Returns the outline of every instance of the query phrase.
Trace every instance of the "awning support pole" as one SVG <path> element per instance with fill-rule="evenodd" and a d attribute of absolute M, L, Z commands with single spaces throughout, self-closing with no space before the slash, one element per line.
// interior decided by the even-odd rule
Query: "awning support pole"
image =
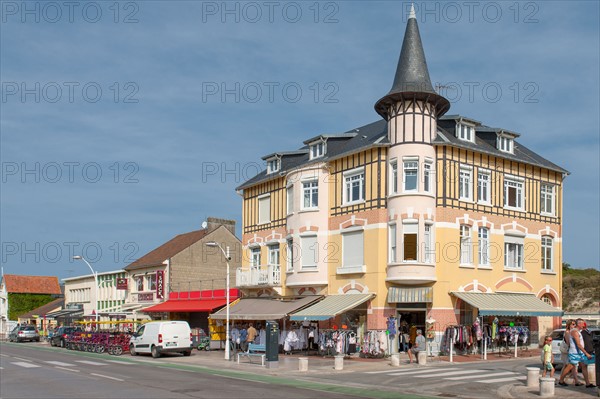
<path fill-rule="evenodd" d="M 517 335 L 517 339 L 515 341 L 514 353 L 514 357 L 516 358 L 518 357 L 517 354 L 518 336 Z"/>

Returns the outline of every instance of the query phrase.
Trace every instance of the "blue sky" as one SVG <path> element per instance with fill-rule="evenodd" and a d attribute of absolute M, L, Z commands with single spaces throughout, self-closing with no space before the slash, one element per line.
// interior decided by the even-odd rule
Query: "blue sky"
<path fill-rule="evenodd" d="M 88 273 L 85 265 L 70 258 L 83 253 L 99 271 L 116 270 L 180 233 L 198 229 L 208 215 L 241 220 L 241 199 L 233 189 L 256 172 L 264 154 L 298 148 L 305 139 L 324 133 L 339 133 L 380 119 L 372 105 L 391 88 L 410 3 L 389 1 L 276 2 L 126 1 L 75 2 L 70 10 L 63 2 L 1 2 L 0 44 L 2 189 L 1 194 L 2 265 L 5 273 L 73 276 Z M 522 133 L 520 142 L 571 172 L 565 183 L 564 228 L 564 260 L 577 267 L 599 267 L 599 91 L 599 3 L 595 1 L 532 2 L 448 2 L 414 2 L 432 80 L 452 102 L 450 114 L 463 114 L 489 125 Z"/>

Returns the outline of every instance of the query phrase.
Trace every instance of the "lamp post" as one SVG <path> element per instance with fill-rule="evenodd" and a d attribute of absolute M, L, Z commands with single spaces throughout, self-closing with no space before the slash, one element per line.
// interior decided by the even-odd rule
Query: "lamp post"
<path fill-rule="evenodd" d="M 206 246 L 211 247 L 218 247 L 226 258 L 227 269 L 226 274 L 226 335 L 225 358 L 226 360 L 230 360 L 230 321 L 230 267 L 229 262 L 231 259 L 229 246 L 227 246 L 225 251 L 222 246 L 217 243 L 212 241 L 206 243 Z"/>
<path fill-rule="evenodd" d="M 95 295 L 96 299 L 95 310 L 95 314 L 96 328 L 98 328 L 99 315 L 98 300 L 98 295 L 99 291 L 98 284 L 98 276 L 97 271 L 94 270 L 89 262 L 82 256 L 77 255 L 72 257 L 75 260 L 83 260 L 87 265 L 90 269 L 94 277 L 95 287 Z"/>

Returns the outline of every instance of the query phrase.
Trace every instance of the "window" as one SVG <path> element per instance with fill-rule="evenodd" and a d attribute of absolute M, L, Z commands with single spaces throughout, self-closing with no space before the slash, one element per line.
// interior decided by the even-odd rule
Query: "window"
<path fill-rule="evenodd" d="M 432 183 L 431 179 L 432 171 L 431 172 L 432 163 L 426 161 L 423 166 L 423 185 L 424 183 L 423 190 L 428 193 L 432 192 Z"/>
<path fill-rule="evenodd" d="M 478 203 L 485 203 L 489 204 L 491 200 L 491 196 L 490 189 L 491 191 L 490 178 L 490 173 L 487 171 L 481 171 L 481 169 L 478 173 Z"/>
<path fill-rule="evenodd" d="M 547 184 L 541 184 L 541 213 L 548 215 L 555 215 L 555 186 Z"/>
<path fill-rule="evenodd" d="M 268 264 L 274 266 L 279 266 L 280 264 L 280 252 L 279 245 L 272 245 L 268 246 Z"/>
<path fill-rule="evenodd" d="M 292 214 L 294 211 L 293 203 L 294 199 L 294 194 L 293 185 L 289 185 L 291 186 L 288 186 L 286 191 L 287 199 L 287 214 Z"/>
<path fill-rule="evenodd" d="M 505 178 L 504 185 L 504 206 L 512 208 L 521 209 L 523 208 L 523 182 L 507 178 Z"/>
<path fill-rule="evenodd" d="M 136 289 L 139 293 L 140 292 L 144 291 L 144 280 L 142 276 L 139 276 L 134 278 L 136 285 Z"/>
<path fill-rule="evenodd" d="M 544 302 L 549 305 L 554 307 L 554 305 L 551 296 L 547 294 L 544 294 L 541 298 L 543 302 Z"/>
<path fill-rule="evenodd" d="M 279 158 L 275 158 L 267 161 L 267 174 L 270 174 L 279 171 L 280 167 L 280 160 Z"/>
<path fill-rule="evenodd" d="M 457 135 L 459 139 L 473 142 L 474 140 L 474 128 L 471 126 L 463 124 L 458 124 L 457 127 L 458 135 Z"/>
<path fill-rule="evenodd" d="M 404 192 L 417 191 L 418 173 L 418 160 L 410 161 L 404 161 L 403 176 L 403 186 L 404 184 L 403 190 Z"/>
<path fill-rule="evenodd" d="M 313 269 L 317 267 L 318 253 L 318 245 L 317 236 L 305 236 L 301 238 L 301 261 L 302 269 Z"/>
<path fill-rule="evenodd" d="M 303 209 L 318 208 L 318 181 L 312 181 L 310 182 L 303 182 Z"/>
<path fill-rule="evenodd" d="M 459 199 L 461 200 L 472 201 L 472 169 L 466 167 L 460 166 L 459 187 Z"/>
<path fill-rule="evenodd" d="M 396 252 L 397 254 L 396 233 L 396 224 L 391 224 L 388 229 L 389 233 L 389 262 L 391 263 L 395 263 L 397 259 Z"/>
<path fill-rule="evenodd" d="M 418 243 L 417 239 L 418 235 L 418 224 L 414 223 L 403 224 L 403 261 L 407 262 L 417 261 L 417 247 Z"/>
<path fill-rule="evenodd" d="M 553 271 L 553 241 L 552 237 L 548 236 L 542 236 L 541 241 L 541 266 L 542 270 L 549 271 Z"/>
<path fill-rule="evenodd" d="M 294 267 L 294 247 L 293 240 L 288 238 L 287 242 L 287 246 L 286 253 L 287 257 L 286 261 L 287 265 L 287 271 L 289 272 L 293 271 Z"/>
<path fill-rule="evenodd" d="M 434 263 L 434 254 L 435 254 L 433 246 L 432 228 L 432 224 L 425 224 L 424 229 L 424 256 L 425 254 L 424 263 Z"/>
<path fill-rule="evenodd" d="M 513 139 L 505 136 L 498 136 L 497 141 L 497 146 L 498 150 L 503 151 L 501 152 L 513 153 L 513 143 L 514 143 Z"/>
<path fill-rule="evenodd" d="M 260 266 L 261 262 L 261 252 L 260 248 L 253 248 L 251 249 L 251 253 L 250 266 L 253 268 L 257 268 Z"/>
<path fill-rule="evenodd" d="M 363 231 L 354 231 L 354 232 L 343 233 L 342 239 L 343 253 L 342 268 L 356 268 L 364 265 L 364 240 Z"/>
<path fill-rule="evenodd" d="M 460 264 L 472 264 L 472 249 L 471 230 L 470 226 L 464 225 L 460 225 Z"/>
<path fill-rule="evenodd" d="M 478 229 L 478 264 L 482 266 L 489 266 L 489 229 L 482 227 Z"/>
<path fill-rule="evenodd" d="M 398 165 L 396 160 L 395 160 L 391 162 L 390 163 L 390 194 L 396 194 L 398 191 L 398 171 L 397 167 Z"/>
<path fill-rule="evenodd" d="M 258 199 L 259 210 L 258 211 L 258 223 L 261 224 L 265 224 L 270 222 L 270 196 L 268 195 L 266 196 Z"/>
<path fill-rule="evenodd" d="M 523 244 L 511 243 L 506 242 L 505 245 L 505 260 L 504 264 L 505 268 L 512 269 L 523 269 Z"/>
<path fill-rule="evenodd" d="M 310 146 L 310 159 L 318 158 L 324 156 L 325 154 L 326 146 L 325 142 L 321 141 L 317 143 Z"/>
<path fill-rule="evenodd" d="M 146 284 L 148 288 L 149 291 L 155 291 L 156 289 L 157 277 L 156 273 L 152 273 L 152 274 L 146 276 Z"/>
<path fill-rule="evenodd" d="M 345 199 L 344 203 L 352 203 L 362 201 L 364 200 L 365 182 L 365 175 L 363 169 L 351 171 L 344 175 L 345 188 L 344 193 Z"/>
<path fill-rule="evenodd" d="M 473 323 L 473 316 L 474 308 L 470 305 L 464 301 L 461 300 L 460 312 L 459 319 L 461 324 L 466 325 L 472 325 Z"/>

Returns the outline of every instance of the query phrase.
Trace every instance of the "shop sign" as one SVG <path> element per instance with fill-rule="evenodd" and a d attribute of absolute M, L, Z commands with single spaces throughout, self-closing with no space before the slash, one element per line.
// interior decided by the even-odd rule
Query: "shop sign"
<path fill-rule="evenodd" d="M 153 301 L 154 297 L 154 294 L 152 293 L 139 293 L 138 296 L 138 300 L 139 302 L 146 301 Z"/>
<path fill-rule="evenodd" d="M 160 270 L 155 273 L 157 273 L 156 280 L 156 295 L 158 299 L 164 299 L 164 271 Z"/>
<path fill-rule="evenodd" d="M 126 278 L 117 278 L 117 290 L 127 290 L 128 288 L 128 279 Z"/>

